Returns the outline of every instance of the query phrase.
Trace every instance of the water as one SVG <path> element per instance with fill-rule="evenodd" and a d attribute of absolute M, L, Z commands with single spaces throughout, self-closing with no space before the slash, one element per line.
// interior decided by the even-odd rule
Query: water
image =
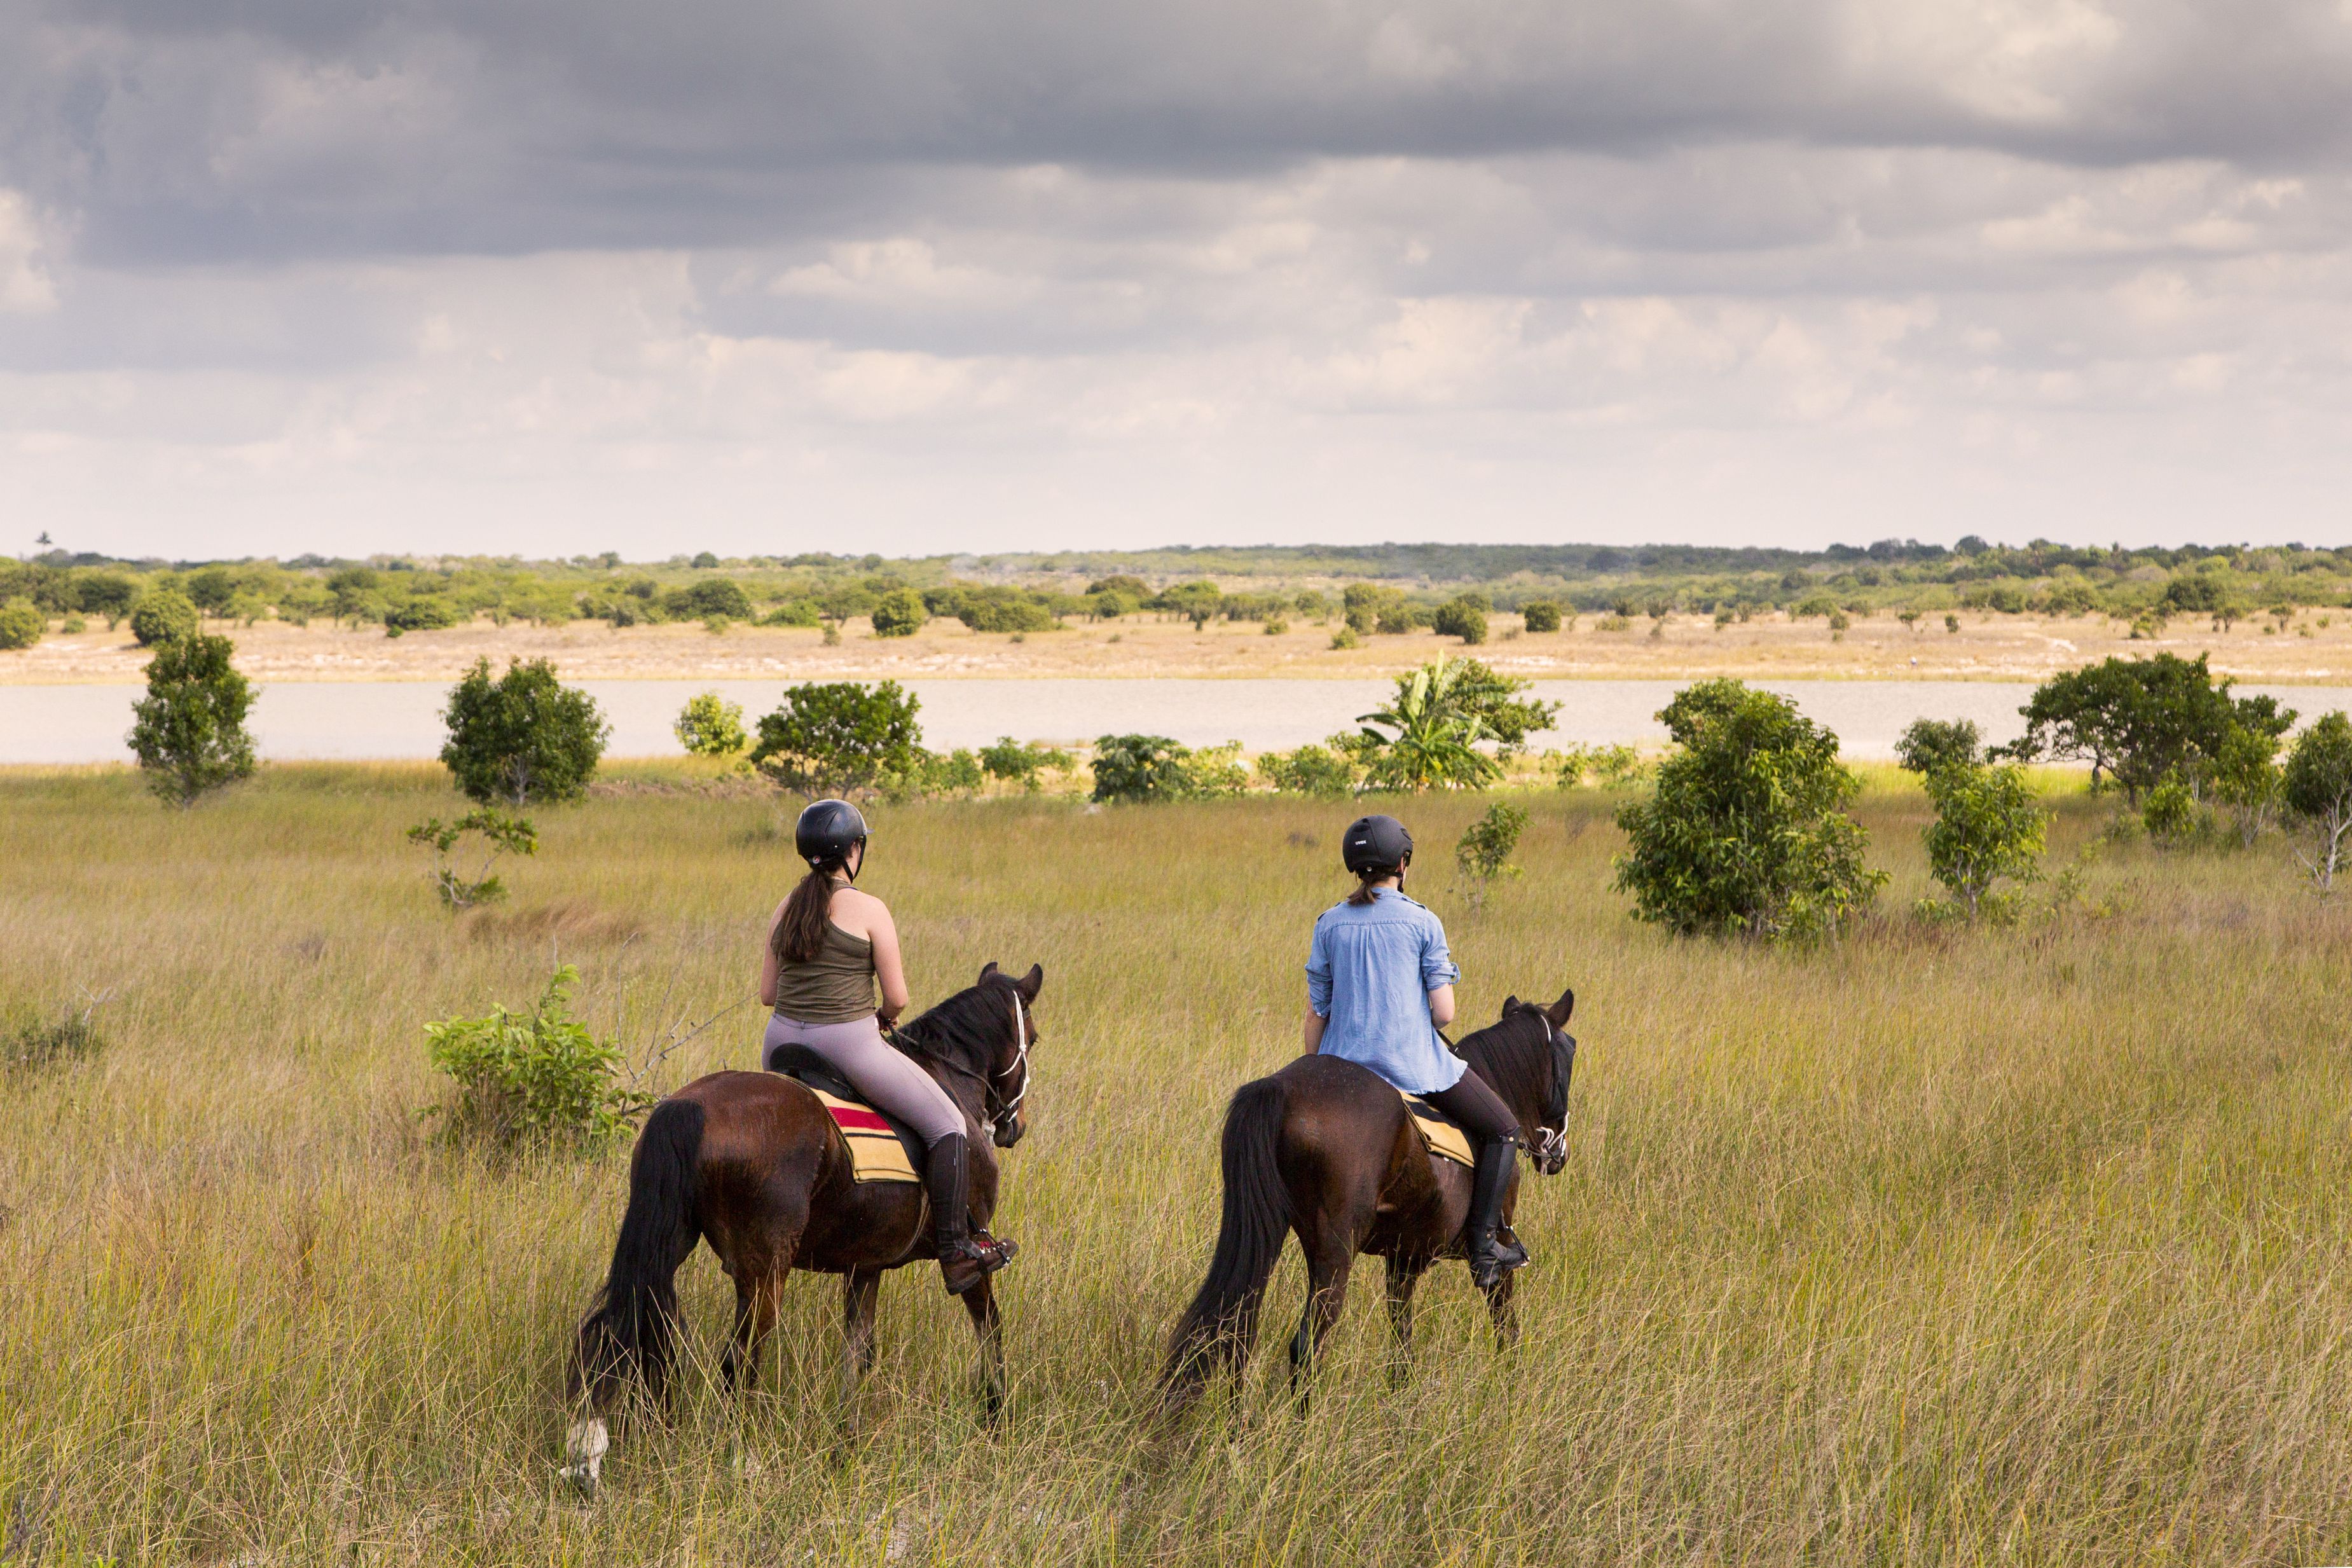
<path fill-rule="evenodd" d="M 938 751 L 984 744 L 1001 736 L 1068 743 L 1112 732 L 1146 731 L 1197 745 L 1238 741 L 1250 752 L 1295 746 L 1353 726 L 1356 717 L 1380 705 L 1393 689 L 1389 680 L 1037 679 L 913 680 L 926 743 Z M 249 722 L 262 756 L 278 759 L 414 759 L 437 755 L 447 686 L 437 682 L 263 684 Z M 1794 681 L 1755 683 L 1792 698 L 1804 713 L 1835 731 L 1851 758 L 1887 759 L 1904 726 L 1918 717 L 1973 720 L 1994 742 L 2014 739 L 2032 684 L 1984 682 Z M 123 761 L 136 686 L 0 686 L 0 763 Z M 781 682 L 584 681 L 614 726 L 608 752 L 616 756 L 677 754 L 669 725 L 689 696 L 712 689 L 744 707 L 748 721 L 778 704 Z M 1536 738 L 1536 744 L 1659 742 L 1665 738 L 1654 715 L 1685 682 L 1656 680 L 1535 681 L 1535 695 L 1563 703 L 1555 729 Z M 2307 717 L 2352 705 L 2352 688 L 2243 687 L 2242 692 L 2269 691 Z"/>

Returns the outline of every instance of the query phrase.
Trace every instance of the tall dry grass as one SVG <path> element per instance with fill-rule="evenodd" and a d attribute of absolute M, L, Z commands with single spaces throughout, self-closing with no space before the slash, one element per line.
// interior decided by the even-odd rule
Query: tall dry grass
<path fill-rule="evenodd" d="M 1574 984 L 1581 1051 L 1568 1173 L 1526 1188 L 1522 1345 L 1498 1355 L 1458 1267 L 1432 1277 L 1411 1381 L 1392 1389 L 1375 1268 L 1363 1271 L 1310 1415 L 1299 1420 L 1263 1379 L 1167 1441 L 1142 1416 L 1163 1330 L 1205 1266 L 1216 1212 L 1214 1130 L 1230 1089 L 1294 1051 L 1307 924 L 1342 889 L 1332 865 L 1345 807 L 1270 800 L 1087 814 L 1071 802 L 989 802 L 879 811 L 870 883 L 900 911 L 919 1003 L 967 982 L 985 960 L 1046 966 L 1033 1136 L 1007 1159 L 1012 1419 L 993 1434 L 976 1422 L 967 1324 L 921 1269 L 885 1285 L 881 1358 L 854 1442 L 836 1423 L 834 1282 L 798 1277 L 761 1395 L 739 1407 L 692 1376 L 671 1426 L 625 1435 L 593 1508 L 558 1488 L 561 1358 L 602 1268 L 625 1194 L 625 1156 L 498 1163 L 436 1146 L 415 1113 L 436 1096 L 418 1024 L 534 996 L 557 959 L 582 965 L 587 1014 L 632 1042 L 749 995 L 761 923 L 791 872 L 770 802 L 646 792 L 541 814 L 542 852 L 510 873 L 510 906 L 452 921 L 398 829 L 449 802 L 435 769 L 289 766 L 187 815 L 157 809 L 121 772 L 15 773 L 0 780 L 0 1011 L 25 1017 L 104 990 L 102 1056 L 10 1082 L 0 1145 L 0 1496 L 10 1542 L 35 1561 L 763 1563 L 856 1562 L 2327 1562 L 2352 1556 L 2346 1052 L 2352 917 L 2298 890 L 2279 853 L 2105 856 L 2071 913 L 2013 931 L 1929 931 L 1900 914 L 1925 889 L 1918 795 L 1882 776 L 1861 808 L 1894 879 L 1876 920 L 1835 951 L 1799 955 L 1669 940 L 1632 922 L 1606 884 L 1617 837 L 1600 796 L 1535 795 L 1523 877 L 1467 914 L 1441 852 L 1478 809 L 1464 800 L 1406 808 L 1430 855 L 1412 887 L 1450 920 L 1469 1021 Z M 669 1079 L 752 1060 L 757 1008 L 743 1005 L 665 1066 Z M 706 1252 L 687 1271 L 694 1341 L 707 1365 L 729 1295 Z M 2064 799 L 2053 858 L 2072 855 L 2105 820 L 2104 803 Z M 1269 1352 L 1300 1302 L 1296 1257 L 1276 1280 Z"/>

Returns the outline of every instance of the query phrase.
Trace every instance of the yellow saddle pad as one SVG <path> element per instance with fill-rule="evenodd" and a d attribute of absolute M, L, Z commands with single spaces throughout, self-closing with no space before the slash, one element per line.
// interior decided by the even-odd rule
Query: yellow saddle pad
<path fill-rule="evenodd" d="M 1405 1091 L 1398 1090 L 1412 1116 L 1413 1125 L 1424 1147 L 1431 1154 L 1475 1169 L 1475 1153 L 1464 1131 L 1420 1097 Z"/>
<path fill-rule="evenodd" d="M 880 1182 L 919 1183 L 921 1178 L 910 1163 L 906 1149 L 886 1119 L 868 1106 L 811 1089 L 834 1120 L 851 1152 L 855 1180 L 859 1183 Z"/>

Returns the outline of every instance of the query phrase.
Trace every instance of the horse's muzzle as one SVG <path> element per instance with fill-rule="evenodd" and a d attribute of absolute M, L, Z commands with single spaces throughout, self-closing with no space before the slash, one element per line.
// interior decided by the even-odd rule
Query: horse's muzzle
<path fill-rule="evenodd" d="M 1025 1121 L 1016 1114 L 994 1124 L 991 1139 L 997 1148 L 1010 1149 L 1017 1143 L 1025 1132 Z"/>
<path fill-rule="evenodd" d="M 1546 1176 L 1556 1175 L 1563 1169 L 1567 1159 L 1568 1149 L 1564 1131 L 1539 1128 L 1537 1146 L 1529 1152 L 1530 1158 L 1539 1174 Z"/>

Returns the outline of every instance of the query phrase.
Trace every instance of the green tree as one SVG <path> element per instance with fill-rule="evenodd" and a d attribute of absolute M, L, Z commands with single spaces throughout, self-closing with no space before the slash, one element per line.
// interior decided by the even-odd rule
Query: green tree
<path fill-rule="evenodd" d="M 562 686 L 551 663 L 544 659 L 510 660 L 505 676 L 493 679 L 487 657 L 478 658 L 451 690 L 443 714 L 448 737 L 439 754 L 462 793 L 482 804 L 563 801 L 583 795 L 611 731 L 594 700 L 583 691 Z"/>
<path fill-rule="evenodd" d="M 1194 751 L 1168 737 L 1141 734 L 1100 736 L 1096 742 L 1091 798 L 1097 802 L 1150 803 L 1219 797 L 1240 793 L 1247 780 L 1237 762 L 1238 745 Z"/>
<path fill-rule="evenodd" d="M 892 680 L 869 685 L 855 682 L 807 683 L 786 689 L 781 707 L 761 718 L 750 761 L 782 787 L 814 795 L 846 794 L 894 787 L 898 781 L 919 777 L 925 760 L 918 718 L 920 701 Z"/>
<path fill-rule="evenodd" d="M 133 705 L 134 723 L 127 740 L 155 794 L 169 803 L 184 808 L 206 793 L 251 775 L 256 766 L 253 744 L 243 725 L 253 699 L 249 682 L 232 667 L 233 644 L 228 638 L 192 633 L 161 641 L 146 669 L 147 696 Z"/>
<path fill-rule="evenodd" d="M 2143 794 L 2168 777 L 2179 778 L 2193 795 L 2200 790 L 2233 724 L 2273 736 L 2285 733 L 2295 715 L 2267 697 L 2233 698 L 2231 680 L 2212 681 L 2204 655 L 2192 661 L 2163 653 L 2147 660 L 2110 658 L 2102 663 L 2062 674 L 2042 684 L 2021 712 L 2027 721 L 2026 733 L 2003 751 L 2021 762 L 2045 756 L 2090 760 L 2095 785 L 2110 775 L 2136 806 Z"/>
<path fill-rule="evenodd" d="M 129 613 L 138 595 L 138 586 L 130 577 L 111 573 L 94 573 L 80 576 L 76 583 L 76 607 L 84 613 L 107 616 L 110 627 Z"/>
<path fill-rule="evenodd" d="M 750 742 L 743 726 L 743 710 L 740 705 L 727 701 L 717 691 L 707 691 L 689 699 L 673 723 L 673 732 L 689 754 L 716 758 L 730 757 L 742 752 Z"/>
<path fill-rule="evenodd" d="M 1491 736 L 1485 716 L 1463 700 L 1470 661 L 1450 661 L 1442 657 L 1398 678 L 1396 692 L 1387 707 L 1359 717 L 1364 727 L 1352 748 L 1371 788 L 1421 792 L 1434 788 L 1474 788 L 1486 785 L 1501 773 L 1498 763 L 1475 749 L 1475 743 Z"/>
<path fill-rule="evenodd" d="M 1558 633 L 1561 623 L 1561 609 L 1559 604 L 1547 600 L 1536 600 L 1525 604 L 1520 607 L 1526 631 L 1531 634 Z"/>
<path fill-rule="evenodd" d="M 1439 605 L 1433 614 L 1431 626 L 1438 635 L 1458 637 L 1465 646 L 1484 644 L 1487 634 L 1487 602 L 1483 595 L 1465 592 Z"/>
<path fill-rule="evenodd" d="M 2003 879 L 2024 883 L 2038 879 L 2048 822 L 2020 767 L 1985 765 L 1972 759 L 1949 759 L 1925 772 L 1927 789 L 1937 808 L 1937 819 L 1922 831 L 1932 873 L 1971 921 L 1981 913 L 2008 914 L 2011 905 L 1994 888 Z"/>
<path fill-rule="evenodd" d="M 1487 891 L 1494 880 L 1519 876 L 1522 869 L 1510 861 L 1528 820 L 1526 809 L 1498 801 L 1464 832 L 1455 847 L 1456 865 L 1465 880 L 1468 900 L 1473 910 L 1481 909 Z"/>
<path fill-rule="evenodd" d="M 18 650 L 34 647 L 47 631 L 47 619 L 39 608 L 27 600 L 16 599 L 0 605 L 0 650 Z"/>
<path fill-rule="evenodd" d="M 1964 720 L 1948 721 L 1921 718 L 1908 725 L 1896 743 L 1896 755 L 1905 770 L 1930 776 L 1948 766 L 1972 767 L 1981 762 L 1980 732 L 1976 723 Z"/>
<path fill-rule="evenodd" d="M 754 609 L 742 584 L 731 577 L 706 578 L 661 595 L 660 605 L 664 615 L 670 620 L 704 620 L 721 617 L 731 620 L 751 620 Z"/>
<path fill-rule="evenodd" d="M 1861 785 L 1839 759 L 1836 736 L 1802 717 L 1790 700 L 1725 678 L 1686 688 L 1658 716 L 1679 748 L 1658 765 L 1654 792 L 1618 809 L 1617 821 L 1628 837 L 1628 851 L 1616 860 L 1615 886 L 1634 897 L 1636 916 L 1685 934 L 1740 933 L 1773 942 L 1833 935 L 1872 900 L 1886 875 L 1863 867 L 1865 831 L 1844 811 Z"/>
<path fill-rule="evenodd" d="M 2332 893 L 2334 878 L 2352 855 L 2352 722 L 2342 710 L 2324 715 L 2298 737 L 2284 767 L 2281 792 L 2283 802 L 2305 834 L 2307 847 L 2298 847 L 2295 852 L 2323 895 Z"/>
<path fill-rule="evenodd" d="M 154 647 L 176 638 L 196 635 L 200 624 L 197 607 L 184 595 L 167 589 L 146 595 L 130 613 L 130 624 L 134 638 L 142 647 Z"/>
<path fill-rule="evenodd" d="M 454 910 L 501 899 L 507 889 L 490 868 L 502 855 L 532 856 L 537 845 L 535 827 L 527 818 L 508 816 L 487 805 L 445 825 L 436 816 L 405 831 L 407 841 L 435 850 L 436 861 L 431 880 L 445 907 Z M 457 847 L 468 834 L 476 836 L 475 862 L 469 869 L 460 868 Z"/>
<path fill-rule="evenodd" d="M 2232 722 L 2223 737 L 2210 770 L 2210 791 L 2213 798 L 2230 811 L 2242 847 L 2251 847 L 2270 822 L 2278 805 L 2283 775 L 2275 759 L 2282 742 L 2278 734 Z"/>
<path fill-rule="evenodd" d="M 907 637 L 914 635 L 926 622 L 928 615 L 920 595 L 911 589 L 901 588 L 881 595 L 872 613 L 872 626 L 877 637 Z"/>

